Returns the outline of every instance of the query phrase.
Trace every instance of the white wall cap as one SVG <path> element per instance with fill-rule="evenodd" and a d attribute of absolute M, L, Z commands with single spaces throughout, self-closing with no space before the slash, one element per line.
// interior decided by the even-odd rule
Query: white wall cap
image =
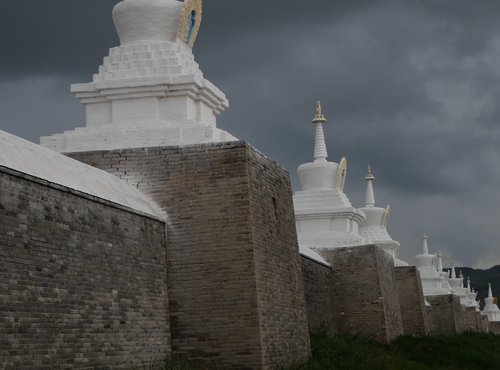
<path fill-rule="evenodd" d="M 115 176 L 93 167 L 8 133 L 0 130 L 0 166 L 12 169 L 43 180 L 103 199 L 164 220 L 166 219 L 166 215 L 156 203 L 131 185 Z"/>
<path fill-rule="evenodd" d="M 300 253 L 301 255 L 310 259 L 314 261 L 329 267 L 331 266 L 325 259 L 316 252 L 308 247 L 304 246 L 305 245 L 300 245 L 299 247 Z"/>

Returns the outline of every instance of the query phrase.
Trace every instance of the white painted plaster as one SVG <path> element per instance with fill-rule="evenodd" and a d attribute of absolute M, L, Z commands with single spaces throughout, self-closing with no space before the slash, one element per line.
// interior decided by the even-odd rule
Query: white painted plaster
<path fill-rule="evenodd" d="M 131 185 L 115 176 L 91 166 L 85 164 L 0 130 L 0 166 L 8 168 L 41 179 L 124 206 L 140 212 L 164 219 L 166 216 L 157 204 Z"/>

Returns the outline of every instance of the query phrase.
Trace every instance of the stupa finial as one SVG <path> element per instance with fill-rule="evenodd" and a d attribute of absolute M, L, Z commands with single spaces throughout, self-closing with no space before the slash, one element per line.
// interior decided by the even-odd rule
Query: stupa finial
<path fill-rule="evenodd" d="M 314 117 L 312 122 L 316 125 L 316 134 L 315 141 L 314 158 L 315 162 L 325 162 L 328 156 L 324 134 L 323 129 L 323 124 L 327 122 L 325 116 L 322 112 L 321 102 L 318 99 L 316 106 L 316 113 Z"/>
<path fill-rule="evenodd" d="M 366 177 L 365 176 L 365 180 L 369 181 L 371 180 L 375 180 L 375 178 L 372 172 L 372 169 L 370 163 L 368 166 L 368 173 Z"/>
<path fill-rule="evenodd" d="M 322 109 L 321 102 L 318 98 L 316 105 L 316 113 L 314 117 L 312 122 L 315 123 L 325 123 L 327 122 L 326 118 L 324 114 L 322 114 Z"/>
<path fill-rule="evenodd" d="M 365 200 L 365 206 L 368 207 L 374 207 L 375 205 L 375 198 L 374 193 L 373 182 L 375 178 L 372 172 L 371 165 L 368 165 L 368 173 L 365 179 L 367 182 L 367 190 Z"/>
<path fill-rule="evenodd" d="M 489 283 L 488 294 L 488 298 L 493 298 L 492 289 L 491 283 Z"/>

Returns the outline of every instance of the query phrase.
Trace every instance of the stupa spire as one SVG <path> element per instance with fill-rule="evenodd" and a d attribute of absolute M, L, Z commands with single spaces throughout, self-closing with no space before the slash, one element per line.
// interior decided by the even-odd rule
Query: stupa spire
<path fill-rule="evenodd" d="M 452 264 L 450 272 L 451 276 L 451 278 L 455 279 L 456 277 L 455 264 Z"/>
<path fill-rule="evenodd" d="M 428 244 L 427 243 L 428 237 L 426 233 L 424 233 L 424 235 L 422 237 L 422 246 L 423 254 L 427 255 L 428 254 L 429 254 Z"/>
<path fill-rule="evenodd" d="M 491 283 L 489 283 L 488 296 L 488 298 L 493 298 Z"/>
<path fill-rule="evenodd" d="M 321 102 L 318 99 L 316 106 L 316 113 L 312 121 L 316 126 L 315 146 L 314 153 L 314 162 L 325 162 L 328 156 L 325 139 L 324 135 L 323 126 L 327 121 L 325 116 L 322 112 Z"/>
<path fill-rule="evenodd" d="M 375 178 L 372 172 L 371 165 L 368 165 L 368 173 L 365 179 L 367 182 L 367 188 L 365 202 L 365 206 L 368 207 L 374 207 L 375 205 L 375 198 L 374 193 L 373 182 Z"/>
<path fill-rule="evenodd" d="M 470 277 L 467 277 L 467 288 L 469 292 L 472 292 L 471 285 Z"/>
<path fill-rule="evenodd" d="M 438 251 L 437 258 L 438 264 L 437 268 L 439 273 L 443 272 L 443 266 L 442 259 L 443 255 L 442 251 Z"/>

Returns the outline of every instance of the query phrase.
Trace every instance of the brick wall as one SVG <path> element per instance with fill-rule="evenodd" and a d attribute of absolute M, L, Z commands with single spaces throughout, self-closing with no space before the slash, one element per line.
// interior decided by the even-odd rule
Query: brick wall
<path fill-rule="evenodd" d="M 301 259 L 302 265 L 302 271 L 304 286 L 308 320 L 310 330 L 316 330 L 323 327 L 327 329 L 331 334 L 335 334 L 335 327 L 333 319 L 332 292 L 333 284 L 333 272 L 331 267 L 321 264 L 302 255 Z"/>
<path fill-rule="evenodd" d="M 166 280 L 165 223 L 161 222 L 62 187 L 53 185 L 10 170 L 0 169 L 0 368 L 28 369 L 94 368 L 140 368 L 164 359 L 170 350 L 170 337 Z"/>
<path fill-rule="evenodd" d="M 432 305 L 429 312 L 430 326 L 430 335 L 454 335 L 462 330 L 457 326 L 464 322 L 464 318 L 460 311 L 460 307 L 459 298 L 450 294 L 449 295 L 427 296 L 426 299 Z"/>
<path fill-rule="evenodd" d="M 303 288 L 293 212 L 292 195 L 288 173 L 243 142 L 172 147 L 71 154 L 74 158 L 103 169 L 137 186 L 140 190 L 153 197 L 169 215 L 167 261 L 173 350 L 201 360 L 211 360 L 220 367 L 266 369 L 301 361 L 309 355 L 310 348 Z"/>
<path fill-rule="evenodd" d="M 489 327 L 489 321 L 487 317 L 488 316 L 483 316 L 478 312 L 476 318 L 477 316 L 478 326 L 478 330 L 479 332 L 488 333 L 490 332 Z"/>
<path fill-rule="evenodd" d="M 340 332 L 358 333 L 364 336 L 371 337 L 382 342 L 388 342 L 403 334 L 402 322 L 394 267 L 392 259 L 379 248 L 373 245 L 347 248 L 341 248 L 330 251 L 321 252 L 324 258 L 332 265 L 333 273 L 333 292 L 332 296 L 334 309 L 334 316 L 336 328 Z"/>
<path fill-rule="evenodd" d="M 486 316 L 482 316 L 480 312 L 478 312 L 472 307 L 462 307 L 462 321 L 461 331 L 468 331 L 481 332 L 485 333 L 489 332 L 489 323 Z"/>
<path fill-rule="evenodd" d="M 500 322 L 489 322 L 489 331 L 494 334 L 500 335 Z"/>
<path fill-rule="evenodd" d="M 428 334 L 430 330 L 430 325 L 426 307 L 419 273 L 415 266 L 410 266 L 406 267 L 396 267 L 395 269 L 398 292 L 400 303 L 404 335 L 417 335 L 424 336 Z"/>

